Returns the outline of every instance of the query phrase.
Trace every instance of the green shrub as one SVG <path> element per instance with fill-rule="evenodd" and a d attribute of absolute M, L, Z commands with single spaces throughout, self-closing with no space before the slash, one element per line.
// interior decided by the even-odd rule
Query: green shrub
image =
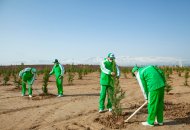
<path fill-rule="evenodd" d="M 14 83 L 15 87 L 20 88 L 22 84 L 22 81 L 20 77 L 18 75 L 17 77 L 15 73 L 13 76 L 14 80 Z"/>
<path fill-rule="evenodd" d="M 10 78 L 9 74 L 5 73 L 3 79 L 3 85 L 5 86 L 9 85 L 7 84 L 10 79 Z"/>
<path fill-rule="evenodd" d="M 80 69 L 77 71 L 78 75 L 78 79 L 82 80 L 83 78 L 83 71 L 84 70 Z"/>
<path fill-rule="evenodd" d="M 47 95 L 48 94 L 48 90 L 47 86 L 48 86 L 49 77 L 50 77 L 48 69 L 46 70 L 45 70 L 43 78 L 43 84 L 42 89 L 43 93 Z"/>
<path fill-rule="evenodd" d="M 125 93 L 122 89 L 120 85 L 118 77 L 114 76 L 112 76 L 113 82 L 112 87 L 113 85 L 114 89 L 113 96 L 111 92 L 108 92 L 109 95 L 112 103 L 113 108 L 112 113 L 115 118 L 116 116 L 116 120 L 120 115 L 121 117 L 123 110 L 121 104 L 121 100 L 124 99 L 125 95 Z M 116 68 L 116 64 L 114 60 L 113 62 L 113 73 L 114 71 L 116 75 L 117 73 Z"/>
<path fill-rule="evenodd" d="M 75 71 L 76 71 L 73 64 L 71 65 L 70 66 L 68 70 L 68 75 L 67 79 L 68 81 L 68 85 L 72 85 L 74 80 L 75 75 Z"/>
<path fill-rule="evenodd" d="M 172 86 L 168 83 L 166 83 L 165 88 L 165 89 L 166 94 L 170 94 L 168 93 L 172 90 Z"/>
<path fill-rule="evenodd" d="M 189 76 L 189 72 L 187 70 L 185 73 L 185 80 L 184 84 L 185 86 L 189 86 L 188 81 Z"/>
<path fill-rule="evenodd" d="M 75 77 L 74 73 L 70 72 L 68 72 L 68 76 L 67 81 L 68 79 L 68 84 L 71 85 L 73 84 L 74 78 Z"/>

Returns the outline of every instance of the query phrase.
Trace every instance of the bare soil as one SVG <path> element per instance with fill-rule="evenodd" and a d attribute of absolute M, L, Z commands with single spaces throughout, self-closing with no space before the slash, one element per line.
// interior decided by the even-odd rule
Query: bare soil
<path fill-rule="evenodd" d="M 184 77 L 178 77 L 176 73 L 171 76 L 170 84 L 172 85 L 173 89 L 170 94 L 165 96 L 164 126 L 146 127 L 141 125 L 141 122 L 146 121 L 147 113 L 147 109 L 145 107 L 127 123 L 124 123 L 124 120 L 128 117 L 140 106 L 144 103 L 144 99 L 136 80 L 129 74 L 126 80 L 122 74 L 120 81 L 121 86 L 126 92 L 126 96 L 124 100 L 122 100 L 123 113 L 122 117 L 114 118 L 110 112 L 98 113 L 98 104 L 100 87 L 99 82 L 99 72 L 93 73 L 83 77 L 83 80 L 78 80 L 76 75 L 73 85 L 68 86 L 67 77 L 65 75 L 64 82 L 64 97 L 57 97 L 57 90 L 54 77 L 51 77 L 49 82 L 48 89 L 49 94 L 47 95 L 42 94 L 42 76 L 38 77 L 33 86 L 33 97 L 29 98 L 28 96 L 22 97 L 20 88 L 15 88 L 13 85 L 13 80 L 9 81 L 9 86 L 0 85 L 0 130 L 108 130 L 112 129 L 135 130 L 182 130 L 190 130 L 190 87 L 184 86 Z M 0 77 L 1 82 L 2 84 L 2 77 Z"/>

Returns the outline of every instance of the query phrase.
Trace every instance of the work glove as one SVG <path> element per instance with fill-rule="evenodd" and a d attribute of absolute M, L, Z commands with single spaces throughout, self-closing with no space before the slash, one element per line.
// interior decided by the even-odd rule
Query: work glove
<path fill-rule="evenodd" d="M 114 76 L 115 76 L 115 72 L 111 72 L 111 75 Z"/>

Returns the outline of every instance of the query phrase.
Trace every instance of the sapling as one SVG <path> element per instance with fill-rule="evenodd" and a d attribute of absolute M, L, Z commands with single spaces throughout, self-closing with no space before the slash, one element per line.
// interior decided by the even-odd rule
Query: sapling
<path fill-rule="evenodd" d="M 14 83 L 15 87 L 20 88 L 22 84 L 21 78 L 17 76 L 16 75 L 16 74 L 13 75 L 14 81 Z"/>
<path fill-rule="evenodd" d="M 48 93 L 48 88 L 47 87 L 50 75 L 49 76 L 49 71 L 47 69 L 44 73 L 43 80 L 43 84 L 42 89 L 43 93 L 47 95 Z"/>
<path fill-rule="evenodd" d="M 70 85 L 72 85 L 74 80 L 74 75 L 75 77 L 74 73 L 70 72 L 68 72 L 68 78 L 67 78 L 69 86 Z"/>
<path fill-rule="evenodd" d="M 80 69 L 77 71 L 78 75 L 78 79 L 82 80 L 83 78 L 83 71 L 84 70 Z"/>
<path fill-rule="evenodd" d="M 121 100 L 125 97 L 125 93 L 122 89 L 119 82 L 119 78 L 116 76 L 112 76 L 112 81 L 113 81 L 112 85 L 113 89 L 114 87 L 113 92 L 108 91 L 108 93 L 110 97 L 112 104 L 113 108 L 112 112 L 113 116 L 117 118 L 118 120 L 118 117 L 122 115 L 122 111 L 123 111 L 121 104 Z M 115 74 L 117 74 L 116 64 L 114 60 L 113 59 L 113 64 L 112 69 Z"/>
<path fill-rule="evenodd" d="M 185 73 L 185 80 L 184 84 L 185 86 L 189 86 L 188 81 L 189 76 L 189 72 L 187 70 Z"/>
<path fill-rule="evenodd" d="M 74 65 L 73 64 L 69 67 L 68 72 L 68 78 L 67 76 L 68 84 L 71 85 L 72 85 L 74 80 L 75 74 L 74 72 L 75 68 L 74 70 Z"/>
<path fill-rule="evenodd" d="M 166 94 L 170 94 L 168 93 L 172 90 L 172 86 L 168 83 L 166 82 L 165 86 L 165 90 Z"/>
<path fill-rule="evenodd" d="M 5 87 L 10 79 L 9 74 L 5 73 L 3 79 L 3 84 Z"/>

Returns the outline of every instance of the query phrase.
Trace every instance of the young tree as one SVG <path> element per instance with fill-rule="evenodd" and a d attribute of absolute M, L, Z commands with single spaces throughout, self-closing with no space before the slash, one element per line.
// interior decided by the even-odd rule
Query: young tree
<path fill-rule="evenodd" d="M 46 69 L 44 73 L 43 80 L 43 84 L 42 89 L 43 93 L 47 95 L 48 94 L 48 90 L 47 85 L 48 85 L 49 77 L 50 77 L 48 69 Z"/>
<path fill-rule="evenodd" d="M 189 86 L 188 81 L 189 76 L 189 72 L 187 70 L 185 73 L 185 80 L 184 84 L 185 86 Z"/>
<path fill-rule="evenodd" d="M 173 74 L 173 68 L 170 67 L 169 69 L 169 73 L 170 75 Z"/>
<path fill-rule="evenodd" d="M 114 76 L 112 77 L 113 81 L 113 85 L 112 86 L 114 87 L 114 91 L 112 92 L 108 92 L 109 95 L 113 106 L 113 108 L 112 112 L 113 116 L 117 118 L 118 120 L 118 117 L 122 115 L 123 110 L 121 104 L 121 100 L 125 97 L 125 93 L 122 89 L 120 85 L 118 77 Z M 113 73 L 114 71 L 116 75 L 117 74 L 116 65 L 115 61 L 113 61 Z"/>
<path fill-rule="evenodd" d="M 168 93 L 172 90 L 172 86 L 168 83 L 166 81 L 165 90 L 166 94 L 170 94 Z"/>
<path fill-rule="evenodd" d="M 170 79 L 170 75 L 167 71 L 165 74 L 166 81 L 167 80 L 169 80 Z"/>
<path fill-rule="evenodd" d="M 68 84 L 71 85 L 72 85 L 74 80 L 75 74 L 74 69 L 75 71 L 74 66 L 73 64 L 69 67 L 68 72 L 68 78 L 67 76 Z"/>
<path fill-rule="evenodd" d="M 165 81 L 165 90 L 166 94 L 170 94 L 168 93 L 172 90 L 172 86 L 169 84 L 170 74 L 166 69 L 169 69 L 170 71 L 172 70 L 167 67 L 164 71 Z"/>
<path fill-rule="evenodd" d="M 72 85 L 74 80 L 74 75 L 75 77 L 74 73 L 70 72 L 68 72 L 68 78 L 67 78 L 69 86 L 70 85 Z"/>
<path fill-rule="evenodd" d="M 3 79 L 3 84 L 5 87 L 10 79 L 10 75 L 7 73 L 5 73 Z"/>
<path fill-rule="evenodd" d="M 16 75 L 16 74 L 13 75 L 14 81 L 14 85 L 18 88 L 20 88 L 22 84 L 21 78 L 17 76 Z"/>
<path fill-rule="evenodd" d="M 83 69 L 78 69 L 77 74 L 78 72 L 78 79 L 82 80 L 83 78 Z"/>

